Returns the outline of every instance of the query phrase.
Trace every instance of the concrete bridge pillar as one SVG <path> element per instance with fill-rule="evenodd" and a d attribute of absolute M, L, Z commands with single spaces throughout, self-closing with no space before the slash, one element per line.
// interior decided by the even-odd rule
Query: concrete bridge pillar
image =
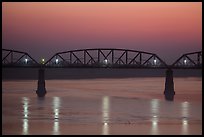
<path fill-rule="evenodd" d="M 44 71 L 46 71 L 42 68 L 41 67 L 38 71 L 38 87 L 36 93 L 38 96 L 39 97 L 44 97 L 46 93 L 45 84 Z"/>
<path fill-rule="evenodd" d="M 173 75 L 173 71 L 171 69 L 167 69 L 169 70 L 166 70 L 166 74 L 165 89 L 164 91 L 165 99 L 169 101 L 173 101 L 174 99 L 175 92 L 174 89 Z"/>

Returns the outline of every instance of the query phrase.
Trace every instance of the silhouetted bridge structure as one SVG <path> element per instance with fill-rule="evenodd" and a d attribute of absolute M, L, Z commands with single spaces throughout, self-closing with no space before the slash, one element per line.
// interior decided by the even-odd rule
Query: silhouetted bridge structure
<path fill-rule="evenodd" d="M 39 68 L 38 86 L 37 93 L 39 97 L 44 97 L 46 93 L 44 75 L 44 69 L 47 68 L 124 68 L 145 69 L 167 69 L 166 74 L 166 78 L 165 89 L 164 93 L 167 100 L 173 100 L 175 92 L 174 93 L 173 73 L 172 69 L 202 69 L 202 51 L 188 53 L 184 54 L 175 61 L 172 65 L 168 65 L 158 56 L 156 54 L 142 51 L 131 50 L 125 49 L 100 48 L 99 48 L 95 49 L 88 49 L 72 50 L 63 52 L 59 52 L 55 54 L 46 62 L 44 61 L 38 62 L 29 55 L 28 53 L 14 50 L 2 49 L 2 67 L 7 68 Z"/>

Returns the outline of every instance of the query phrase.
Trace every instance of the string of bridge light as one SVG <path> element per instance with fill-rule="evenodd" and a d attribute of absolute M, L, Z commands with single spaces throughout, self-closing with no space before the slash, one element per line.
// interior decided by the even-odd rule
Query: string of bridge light
<path fill-rule="evenodd" d="M 24 60 L 26 65 L 27 63 L 28 65 L 29 60 L 30 59 L 26 58 Z M 41 60 L 41 64 L 44 64 L 45 63 L 45 59 L 43 57 Z M 106 64 L 108 64 L 109 60 L 108 62 L 108 59 L 104 59 L 103 63 Z M 59 59 L 57 57 L 55 60 L 56 65 L 57 64 L 59 63 Z M 154 65 L 157 65 L 157 59 L 154 59 L 153 61 Z M 186 65 L 188 61 L 186 60 L 188 59 L 184 59 L 183 62 L 185 65 Z"/>

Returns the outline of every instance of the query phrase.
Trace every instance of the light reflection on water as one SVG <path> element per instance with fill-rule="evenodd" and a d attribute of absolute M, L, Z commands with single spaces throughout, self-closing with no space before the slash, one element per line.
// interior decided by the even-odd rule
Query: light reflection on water
<path fill-rule="evenodd" d="M 102 135 L 109 135 L 109 124 L 108 126 L 109 122 L 109 119 L 110 115 L 109 117 L 110 107 L 110 101 L 109 96 L 103 96 L 102 101 L 102 123 L 103 123 L 102 127 L 103 125 L 102 130 Z"/>
<path fill-rule="evenodd" d="M 188 123 L 189 111 L 189 102 L 185 102 L 187 101 L 181 103 L 181 109 L 182 123 L 182 134 L 188 134 L 188 129 L 189 131 L 188 127 Z"/>
<path fill-rule="evenodd" d="M 189 111 L 190 107 L 189 102 L 185 102 L 187 101 L 180 103 L 180 106 L 174 108 L 174 110 L 178 109 L 180 110 L 180 114 L 175 114 L 173 115 L 169 114 L 169 116 L 170 118 L 177 117 L 176 115 L 180 116 L 182 117 L 181 121 L 181 125 L 182 129 L 181 130 L 181 134 L 188 134 L 189 130 L 189 120 L 188 122 L 189 116 Z M 159 130 L 158 126 L 162 126 L 159 123 L 159 115 L 161 107 L 160 105 L 160 101 L 156 99 L 152 99 L 150 103 L 151 104 L 150 107 L 151 112 L 152 116 L 151 120 L 152 124 L 151 133 L 149 134 L 160 134 L 159 131 Z M 164 106 L 167 107 L 171 107 L 169 106 Z"/>
<path fill-rule="evenodd" d="M 60 118 L 59 114 L 60 110 L 61 101 L 59 97 L 53 97 L 53 103 L 52 101 L 53 108 L 53 112 L 54 116 L 53 114 L 54 119 L 53 130 L 53 134 L 55 135 L 59 135 L 60 133 L 60 131 L 59 126 L 60 128 L 59 123 L 59 116 Z"/>
<path fill-rule="evenodd" d="M 22 104 L 23 108 L 23 117 L 22 122 L 23 120 L 22 131 L 23 136 L 24 135 L 28 135 L 29 133 L 29 122 L 28 117 L 29 111 L 28 107 L 29 108 L 30 99 L 27 97 L 22 97 L 22 102 L 23 106 Z"/>
<path fill-rule="evenodd" d="M 154 135 L 156 134 L 160 134 L 159 130 L 161 125 L 159 124 L 161 112 L 160 113 L 161 105 L 161 101 L 158 99 L 152 99 L 150 102 L 150 108 L 151 124 L 152 122 L 151 127 L 150 134 Z M 102 99 L 102 105 L 101 109 L 102 113 L 102 124 L 103 122 L 102 129 L 102 135 L 109 135 L 110 133 L 110 129 L 109 125 L 110 119 L 110 97 L 108 96 L 103 96 Z M 62 104 L 61 102 L 61 98 L 59 97 L 53 97 L 50 103 L 52 102 L 52 110 L 53 124 L 52 133 L 53 135 L 57 135 L 61 134 L 60 131 L 60 108 Z M 30 108 L 31 99 L 27 97 L 22 97 L 22 101 L 21 99 L 23 110 L 22 129 L 22 133 L 23 135 L 27 135 L 30 134 L 29 131 L 30 126 L 29 125 L 29 119 L 31 112 L 29 111 L 33 110 Z M 185 102 L 187 101 L 180 103 L 180 105 L 178 109 L 180 110 L 180 114 L 178 114 L 182 117 L 181 122 L 181 134 L 188 134 L 189 132 L 189 125 L 188 121 L 189 115 L 189 111 L 190 107 L 189 102 Z M 40 106 L 44 108 L 44 109 L 41 109 L 40 111 L 45 109 L 44 106 L 45 108 L 45 100 L 40 100 Z"/>
<path fill-rule="evenodd" d="M 158 120 L 159 113 L 160 103 L 158 99 L 152 99 L 150 102 L 150 108 L 152 116 L 151 121 L 152 121 L 151 134 L 159 134 L 158 126 L 158 122 L 159 118 Z"/>
<path fill-rule="evenodd" d="M 169 110 L 171 110 L 171 105 L 167 105 L 170 103 L 168 103 L 164 105 L 164 102 L 158 99 L 152 99 L 147 105 L 146 107 L 144 104 L 144 110 L 145 108 L 149 110 L 150 110 L 150 119 L 151 125 L 150 130 L 150 134 L 161 134 L 160 127 L 162 126 L 160 122 L 162 122 L 162 118 L 163 116 L 164 110 L 167 111 L 168 113 L 167 114 L 165 118 L 166 120 L 166 117 L 173 118 L 175 117 L 178 121 L 178 117 L 182 117 L 179 122 L 180 122 L 181 128 L 180 133 L 183 134 L 189 134 L 189 115 L 190 103 L 188 102 L 184 102 L 180 103 L 179 102 L 177 106 L 174 105 L 173 110 L 175 110 L 175 112 L 180 112 L 178 113 L 171 113 L 171 111 L 168 111 L 168 107 L 170 108 Z M 48 116 L 52 116 L 52 120 L 53 124 L 52 129 L 52 134 L 57 135 L 62 134 L 60 131 L 60 119 L 62 116 L 60 118 L 60 109 L 63 105 L 60 97 L 54 97 L 46 103 L 51 104 L 53 104 L 52 105 L 50 113 L 46 114 Z M 25 135 L 31 134 L 30 129 L 32 128 L 31 121 L 29 121 L 29 118 L 32 118 L 31 111 L 31 110 L 34 111 L 35 110 L 31 108 L 31 99 L 27 97 L 23 97 L 21 98 L 22 106 L 22 118 L 23 116 L 22 123 L 22 134 Z M 101 108 L 102 114 L 102 118 L 101 120 L 103 124 L 102 127 L 102 132 L 101 134 L 105 135 L 109 135 L 110 133 L 110 118 L 111 120 L 110 111 L 111 111 L 110 106 L 110 97 L 108 96 L 103 96 L 101 105 L 102 104 Z M 40 104 L 43 109 L 38 110 L 40 114 L 45 108 L 46 110 L 50 110 L 49 105 L 45 105 L 45 100 L 41 100 Z M 118 105 L 113 103 L 113 107 L 114 109 L 114 105 Z M 127 114 L 129 110 L 127 108 Z M 163 107 L 167 107 L 165 109 Z"/>
<path fill-rule="evenodd" d="M 29 114 L 31 113 L 29 109 L 30 103 L 30 98 L 26 97 L 22 97 L 22 105 L 23 109 L 22 130 L 22 134 L 24 135 L 28 135 L 29 133 Z M 52 103 L 53 115 L 54 122 L 53 123 L 53 129 L 52 133 L 55 135 L 56 135 L 60 134 L 60 130 L 59 117 L 61 101 L 59 97 L 53 97 Z M 40 98 L 39 100 L 38 98 L 38 102 L 41 107 L 45 107 L 44 104 L 45 104 L 45 100 Z M 46 109 L 44 108 L 40 110 Z"/>

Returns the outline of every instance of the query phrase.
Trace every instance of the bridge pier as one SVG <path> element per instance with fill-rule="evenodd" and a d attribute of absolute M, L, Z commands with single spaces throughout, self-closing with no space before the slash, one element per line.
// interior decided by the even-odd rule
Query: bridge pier
<path fill-rule="evenodd" d="M 44 72 L 45 70 L 42 68 L 41 67 L 38 71 L 38 87 L 36 91 L 36 93 L 38 96 L 39 97 L 44 97 L 46 93 L 45 85 Z"/>
<path fill-rule="evenodd" d="M 165 99 L 169 101 L 173 101 L 174 99 L 175 92 L 174 89 L 173 75 L 173 71 L 171 69 L 167 69 L 166 72 L 166 76 L 165 87 L 164 96 L 165 94 Z"/>

